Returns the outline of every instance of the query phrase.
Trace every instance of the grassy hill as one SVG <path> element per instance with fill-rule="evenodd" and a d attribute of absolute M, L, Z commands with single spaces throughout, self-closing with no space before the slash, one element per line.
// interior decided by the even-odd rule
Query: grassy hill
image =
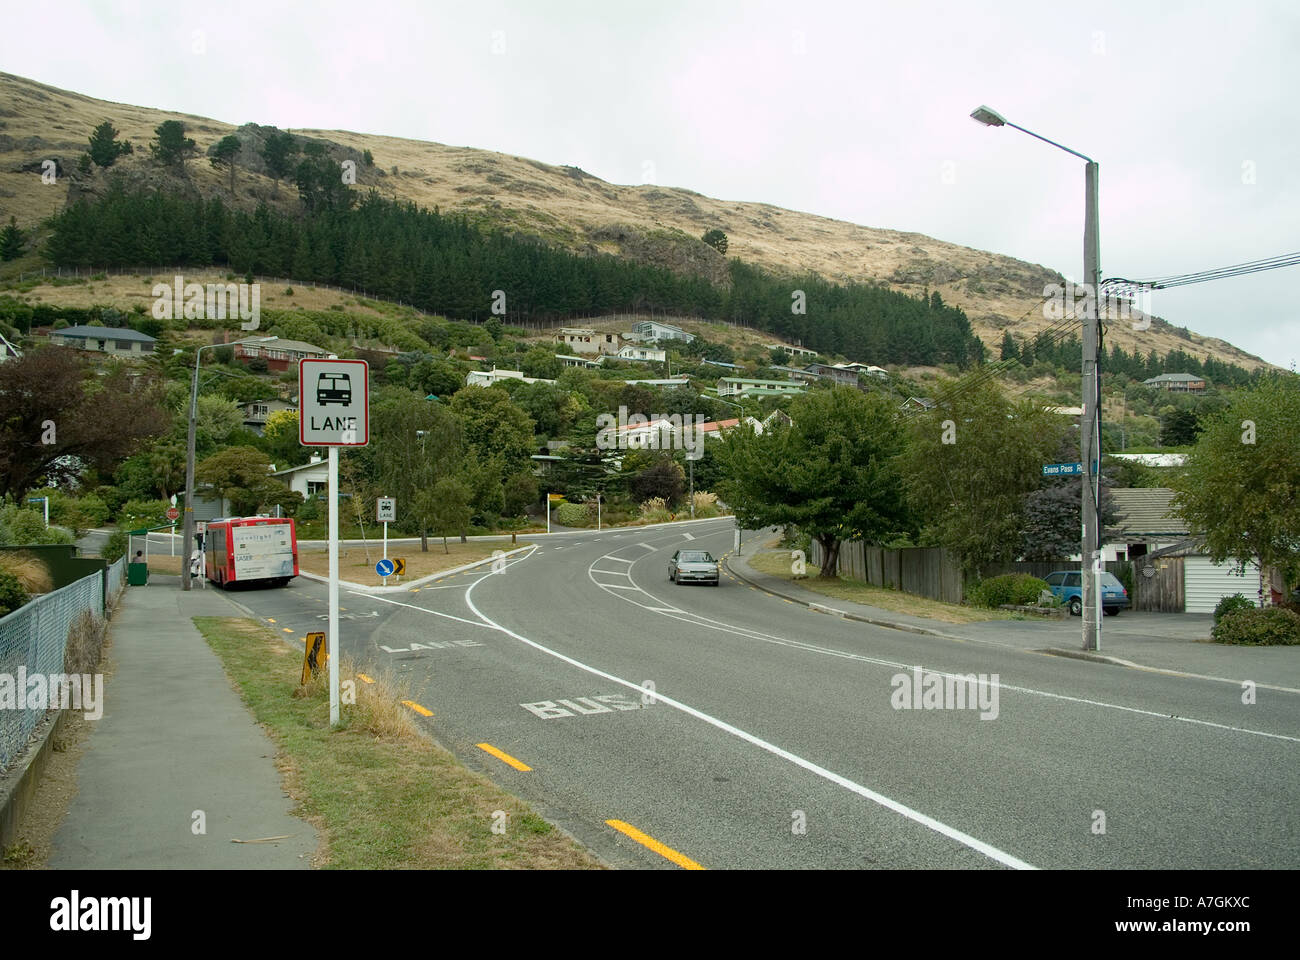
<path fill-rule="evenodd" d="M 721 228 L 729 237 L 728 255 L 789 276 L 812 272 L 832 281 L 875 281 L 907 294 L 938 290 L 946 302 L 963 308 L 994 357 L 1006 327 L 1027 338 L 1047 326 L 1035 306 L 1046 283 L 1061 282 L 1060 274 L 1045 267 L 911 233 L 862 226 L 764 204 L 718 200 L 676 187 L 613 185 L 580 170 L 478 149 L 348 132 L 293 129 L 293 135 L 327 141 L 332 154 L 357 160 L 357 189 L 373 188 L 385 196 L 447 211 L 464 211 L 480 222 L 500 225 L 582 252 L 606 252 L 723 282 L 726 261 L 697 238 L 707 229 Z M 107 179 L 102 172 L 80 175 L 76 166 L 93 126 L 107 118 L 137 150 L 113 167 L 136 185 L 166 187 L 222 198 L 246 209 L 262 202 L 291 211 L 298 205 L 293 187 L 268 178 L 255 148 L 266 130 L 182 114 L 108 102 L 0 73 L 0 222 L 14 216 L 26 228 L 62 209 L 71 197 L 102 192 Z M 1136 335 L 1124 322 L 1111 325 L 1107 342 L 1162 354 L 1176 348 L 1253 368 L 1268 365 L 1226 342 L 1184 331 L 1157 320 L 1151 329 Z M 157 170 L 147 160 L 147 145 L 157 124 L 170 119 L 183 121 L 201 151 L 181 181 Z M 206 163 L 206 151 L 231 132 L 246 140 L 232 197 L 226 177 Z M 61 174 L 55 184 L 41 183 L 41 163 L 48 158 L 57 160 Z M 367 150 L 374 157 L 372 167 L 360 162 Z"/>

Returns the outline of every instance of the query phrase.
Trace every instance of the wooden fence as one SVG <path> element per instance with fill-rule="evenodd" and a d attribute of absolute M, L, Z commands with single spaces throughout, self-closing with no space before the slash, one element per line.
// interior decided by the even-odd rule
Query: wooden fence
<path fill-rule="evenodd" d="M 842 576 L 944 602 L 961 603 L 968 585 L 960 565 L 945 547 L 887 549 L 854 541 L 841 543 L 837 571 Z M 1158 562 L 1156 575 L 1148 579 L 1140 574 L 1140 564 L 1134 564 L 1134 582 L 1130 597 L 1131 609 L 1181 613 L 1184 608 L 1182 558 L 1167 558 Z M 986 577 L 1015 573 L 1026 573 L 1043 579 L 1053 571 L 1078 569 L 1078 561 L 1062 559 L 1053 561 L 1022 561 L 991 566 L 985 573 Z M 820 567 L 821 551 L 817 541 L 812 541 L 809 562 Z M 1126 562 L 1112 561 L 1104 564 L 1104 570 L 1118 576 Z"/>

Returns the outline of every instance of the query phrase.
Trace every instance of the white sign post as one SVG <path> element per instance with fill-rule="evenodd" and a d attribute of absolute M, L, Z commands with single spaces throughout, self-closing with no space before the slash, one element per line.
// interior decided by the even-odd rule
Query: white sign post
<path fill-rule="evenodd" d="M 385 497 L 379 497 L 376 504 L 376 520 L 383 523 L 383 559 L 388 560 L 387 551 L 387 527 L 390 520 L 395 522 L 395 498 Z M 387 587 L 387 578 L 386 575 L 383 579 L 383 585 Z"/>
<path fill-rule="evenodd" d="M 368 365 L 363 360 L 302 359 L 299 366 L 300 445 L 328 447 L 329 612 L 328 617 L 328 646 L 331 726 L 338 726 L 340 718 L 339 665 L 341 650 L 338 628 L 338 447 L 343 446 L 366 446 L 369 438 Z"/>

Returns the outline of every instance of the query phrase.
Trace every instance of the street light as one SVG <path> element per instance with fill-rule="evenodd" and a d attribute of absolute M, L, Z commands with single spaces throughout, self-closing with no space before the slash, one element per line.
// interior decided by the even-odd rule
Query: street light
<path fill-rule="evenodd" d="M 981 105 L 969 115 L 978 122 L 991 127 L 1010 126 L 1085 161 L 1084 283 L 1087 291 L 1083 319 L 1082 356 L 1082 395 L 1084 415 L 1081 419 L 1082 500 L 1081 578 L 1083 586 L 1083 650 L 1100 650 L 1101 611 L 1100 606 L 1101 537 L 1099 521 L 1101 397 L 1098 346 L 1100 275 L 1098 200 L 1099 165 L 1089 157 L 1009 121 L 987 106 Z"/>
<path fill-rule="evenodd" d="M 277 340 L 278 336 L 247 338 L 229 343 L 201 345 L 196 351 L 188 426 L 185 500 L 183 530 L 183 542 L 185 546 L 182 556 L 182 589 L 186 591 L 191 590 L 191 571 L 189 559 L 193 546 L 194 529 L 193 498 L 195 466 L 197 399 L 199 384 L 199 374 L 202 350 L 224 346 L 231 346 L 247 343 L 263 343 Z"/>

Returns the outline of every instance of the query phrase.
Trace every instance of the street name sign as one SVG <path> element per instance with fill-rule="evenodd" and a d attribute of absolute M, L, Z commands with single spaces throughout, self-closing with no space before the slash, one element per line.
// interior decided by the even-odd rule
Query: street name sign
<path fill-rule="evenodd" d="M 1083 471 L 1082 466 L 1082 462 L 1076 462 L 1072 463 L 1048 464 L 1042 466 L 1042 476 L 1061 476 L 1082 475 Z M 1092 472 L 1094 476 L 1097 472 L 1097 464 L 1094 460 Z"/>
<path fill-rule="evenodd" d="M 362 360 L 318 359 L 301 359 L 299 371 L 300 444 L 306 446 L 366 446 L 369 438 L 368 364 Z"/>

